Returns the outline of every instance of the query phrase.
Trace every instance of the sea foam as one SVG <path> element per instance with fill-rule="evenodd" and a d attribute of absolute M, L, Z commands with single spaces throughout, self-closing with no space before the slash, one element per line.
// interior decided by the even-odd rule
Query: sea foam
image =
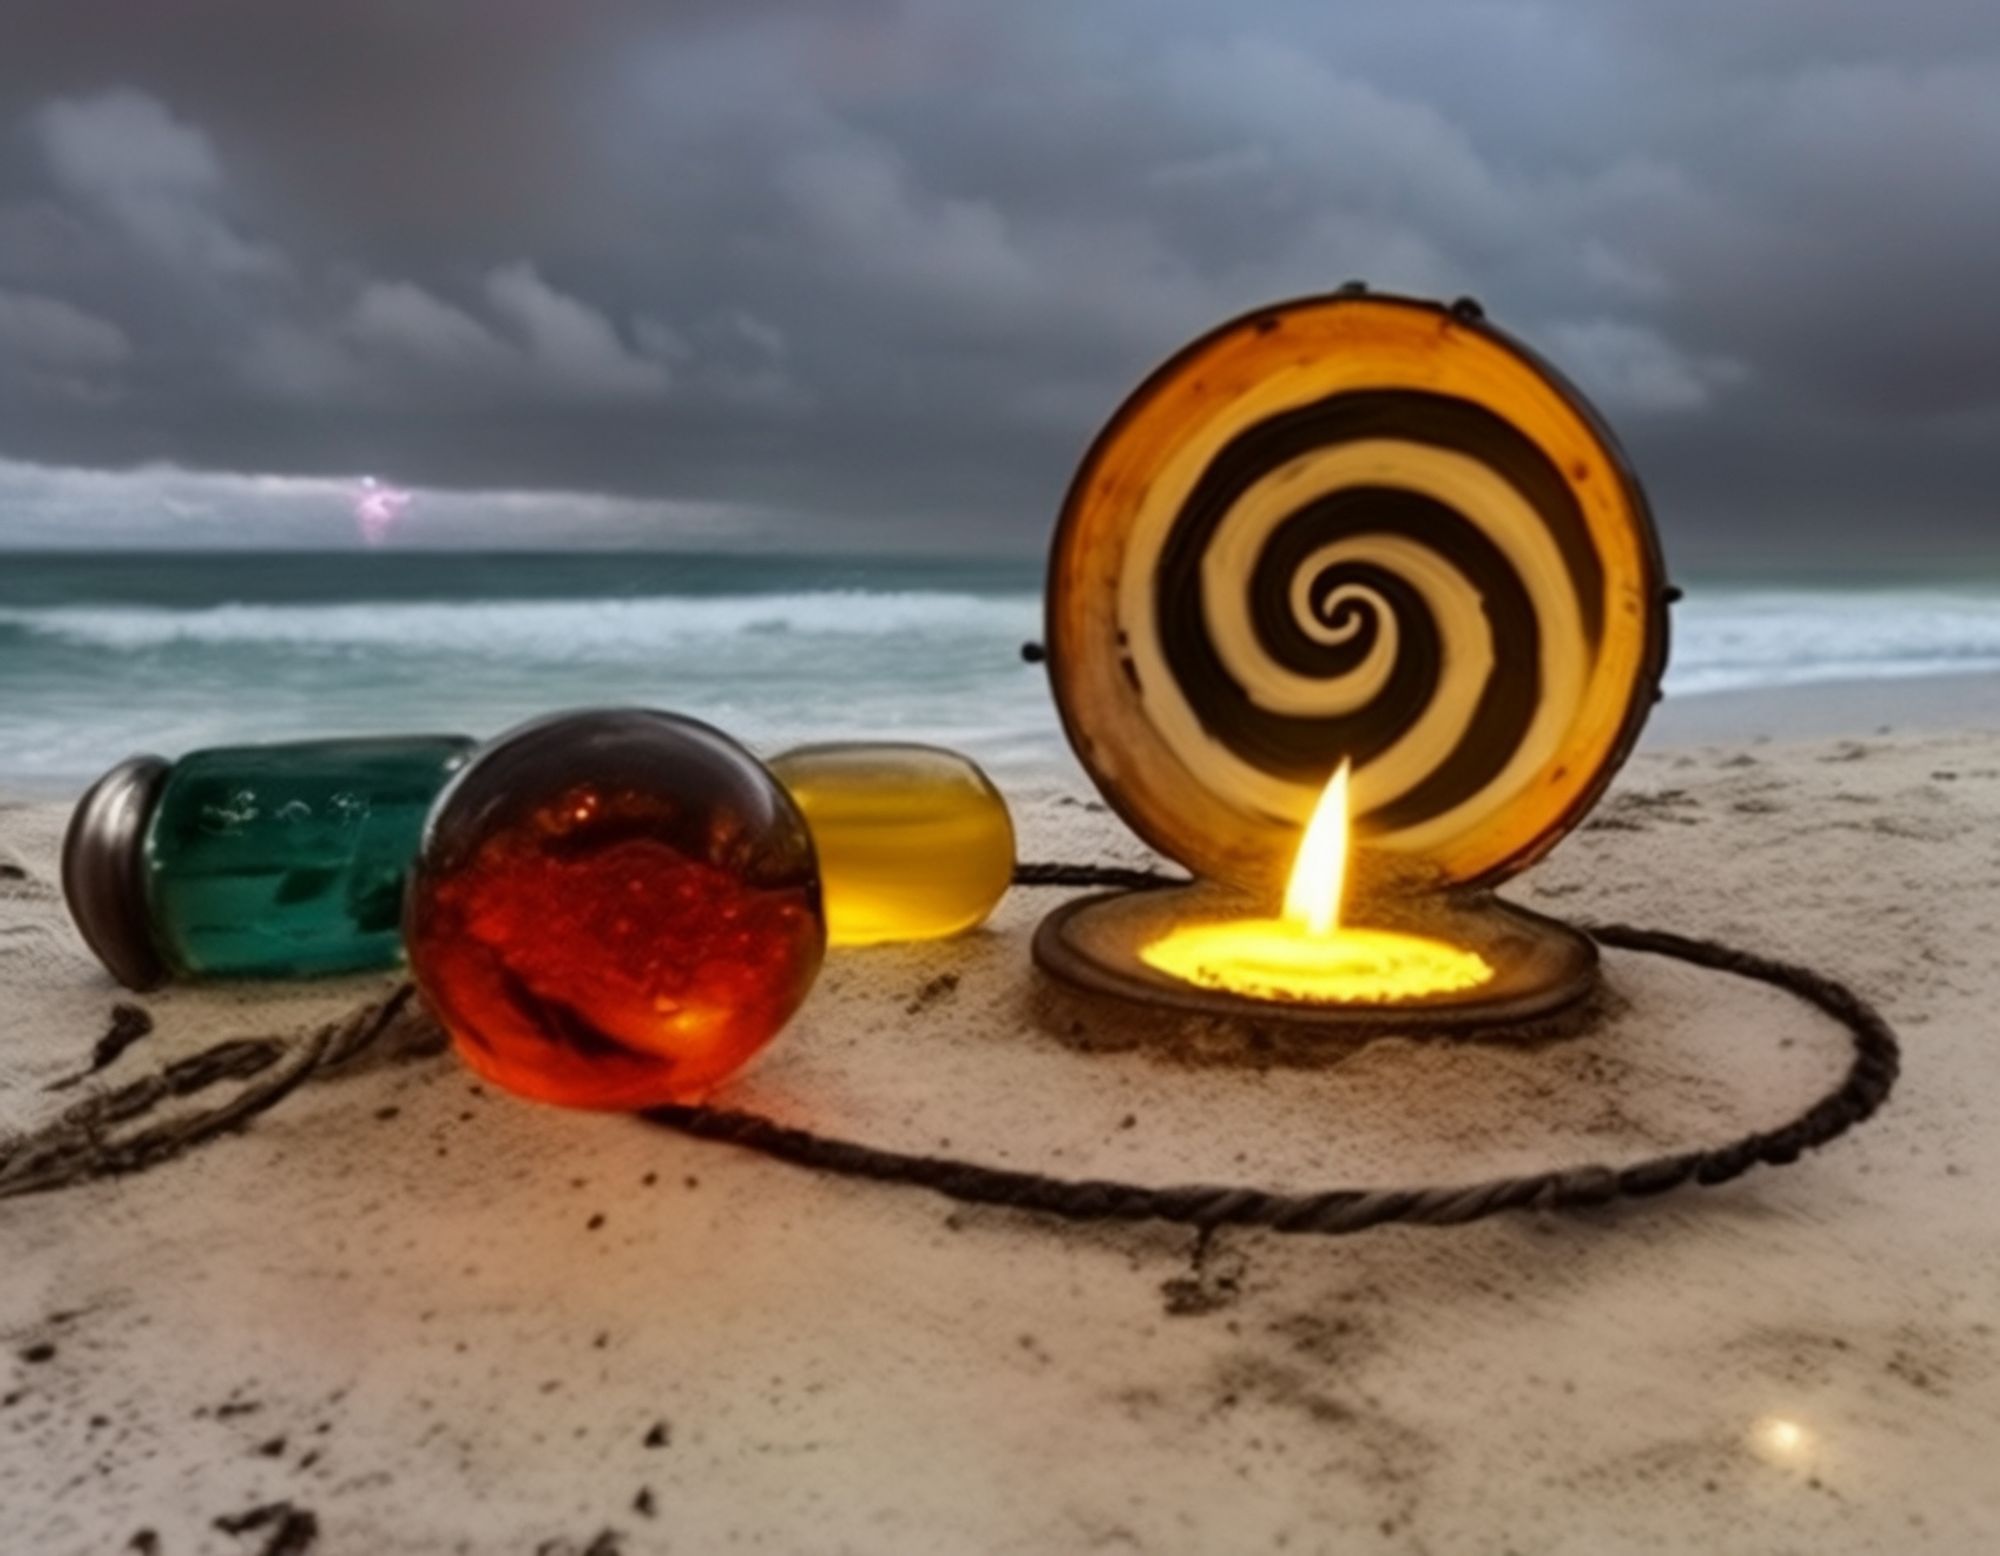
<path fill-rule="evenodd" d="M 889 592 L 845 590 L 713 597 L 657 597 L 632 599 L 355 602 L 311 605 L 223 604 L 190 610 L 103 605 L 0 609 L 0 623 L 28 633 L 121 652 L 181 644 L 409 650 L 413 652 L 492 654 L 560 662 L 592 658 L 628 659 L 702 640 L 778 635 L 849 638 L 946 639 L 988 638 L 1038 630 L 1040 604 L 1033 596 L 989 596 L 931 591 Z"/>

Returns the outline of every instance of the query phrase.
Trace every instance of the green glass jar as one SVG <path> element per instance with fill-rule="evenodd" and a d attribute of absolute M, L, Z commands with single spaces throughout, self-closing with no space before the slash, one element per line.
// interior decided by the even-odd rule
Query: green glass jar
<path fill-rule="evenodd" d="M 473 740 L 455 736 L 410 736 L 219 748 L 193 753 L 172 764 L 151 755 L 132 758 L 104 775 L 79 801 L 64 842 L 63 881 L 70 912 L 86 942 L 121 984 L 141 990 L 175 978 L 308 976 L 382 968 L 401 959 L 401 895 L 431 803 L 474 748 Z"/>

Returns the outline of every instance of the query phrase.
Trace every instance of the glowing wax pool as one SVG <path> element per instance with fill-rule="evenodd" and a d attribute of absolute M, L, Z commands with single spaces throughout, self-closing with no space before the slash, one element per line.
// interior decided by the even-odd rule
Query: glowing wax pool
<path fill-rule="evenodd" d="M 1345 927 L 1323 935 L 1284 918 L 1187 925 L 1140 949 L 1145 963 L 1197 986 L 1225 990 L 1259 999 L 1328 1002 L 1383 1002 L 1405 1000 L 1476 987 L 1492 979 L 1493 969 L 1480 955 L 1431 939 L 1385 930 Z"/>
<path fill-rule="evenodd" d="M 1139 950 L 1145 964 L 1194 984 L 1260 999 L 1329 1002 L 1377 1002 L 1407 1000 L 1476 987 L 1492 979 L 1493 969 L 1480 955 L 1436 940 L 1383 929 L 1345 927 L 1339 922 L 1347 872 L 1349 766 L 1343 763 L 1329 782 L 1302 839 L 1289 881 L 1283 916 L 1179 925 Z"/>

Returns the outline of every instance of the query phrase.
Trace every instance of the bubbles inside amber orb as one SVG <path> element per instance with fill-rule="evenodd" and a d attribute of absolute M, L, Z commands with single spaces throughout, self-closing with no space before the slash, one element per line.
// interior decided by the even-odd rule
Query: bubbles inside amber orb
<path fill-rule="evenodd" d="M 698 1099 L 760 1051 L 794 1013 L 816 976 L 827 941 L 813 843 L 797 806 L 757 760 L 721 733 L 696 721 L 640 709 L 566 714 L 523 727 L 485 747 L 437 801 L 410 886 L 405 927 L 410 961 L 423 994 L 469 1067 L 502 1088 L 541 1100 L 578 1107 L 631 1108 Z"/>

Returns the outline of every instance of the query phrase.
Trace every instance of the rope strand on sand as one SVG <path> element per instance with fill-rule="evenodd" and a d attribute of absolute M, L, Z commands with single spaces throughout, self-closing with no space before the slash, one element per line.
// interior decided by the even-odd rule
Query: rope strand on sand
<path fill-rule="evenodd" d="M 1712 1186 L 1733 1180 L 1757 1166 L 1785 1166 L 1871 1117 L 1891 1092 L 1900 1068 L 1900 1044 L 1882 1015 L 1847 987 L 1812 970 L 1702 939 L 1624 925 L 1604 925 L 1589 931 L 1603 945 L 1664 956 L 1782 988 L 1842 1024 L 1851 1036 L 1852 1060 L 1840 1081 L 1792 1120 L 1715 1147 L 1658 1156 L 1620 1167 L 1586 1164 L 1469 1184 L 1330 1188 L 1291 1194 L 1238 1185 L 1149 1186 L 1110 1180 L 1077 1180 L 871 1146 L 792 1127 L 760 1115 L 704 1106 L 661 1106 L 642 1116 L 693 1137 L 736 1145 L 814 1170 L 931 1190 L 950 1198 L 1075 1220 L 1165 1221 L 1208 1230 L 1233 1225 L 1337 1236 L 1388 1224 L 1457 1225 L 1514 1209 L 1572 1209 L 1652 1196 L 1686 1185 Z M 77 1103 L 44 1130 L 0 1144 L 0 1198 L 54 1190 L 103 1177 L 144 1170 L 250 1121 L 312 1078 L 354 1060 L 378 1043 L 413 1001 L 408 984 L 294 1044 L 275 1038 L 235 1039 L 175 1062 L 161 1072 Z M 1053 862 L 1020 865 L 1014 880 L 1021 887 L 1143 887 L 1173 884 L 1172 878 L 1147 870 Z M 162 1104 L 230 1079 L 250 1082 L 221 1105 L 118 1138 L 112 1127 L 147 1115 Z"/>
<path fill-rule="evenodd" d="M 143 1171 L 243 1125 L 274 1106 L 304 1083 L 355 1059 L 371 1049 L 414 999 L 414 987 L 407 984 L 294 1042 L 275 1037 L 230 1039 L 175 1061 L 156 1073 L 75 1103 L 44 1128 L 0 1144 L 0 1198 L 57 1190 L 99 1178 Z M 164 1104 L 234 1079 L 249 1082 L 219 1106 L 179 1116 L 130 1135 L 113 1136 L 113 1126 L 148 1116 Z"/>
<path fill-rule="evenodd" d="M 1811 970 L 1669 932 L 1609 924 L 1589 931 L 1603 945 L 1662 955 L 1780 987 L 1829 1015 L 1849 1029 L 1854 1058 L 1840 1082 L 1797 1117 L 1778 1127 L 1745 1135 L 1722 1146 L 1654 1157 L 1623 1167 L 1587 1164 L 1469 1184 L 1327 1189 L 1285 1194 L 1245 1186 L 1201 1184 L 1149 1187 L 1116 1181 L 1067 1179 L 932 1156 L 907 1154 L 813 1134 L 761 1116 L 701 1106 L 655 1108 L 644 1115 L 656 1123 L 696 1137 L 738 1145 L 808 1168 L 937 1191 L 950 1198 L 1078 1220 L 1160 1220 L 1210 1230 L 1225 1226 L 1259 1226 L 1282 1232 L 1341 1235 L 1387 1224 L 1456 1225 L 1515 1209 L 1572 1209 L 1656 1195 L 1689 1183 L 1709 1187 L 1732 1180 L 1758 1165 L 1786 1165 L 1862 1123 L 1886 1101 L 1900 1068 L 1900 1046 L 1885 1019 L 1851 990 Z M 1064 879 L 1063 884 L 1127 884 L 1122 881 Z"/>

